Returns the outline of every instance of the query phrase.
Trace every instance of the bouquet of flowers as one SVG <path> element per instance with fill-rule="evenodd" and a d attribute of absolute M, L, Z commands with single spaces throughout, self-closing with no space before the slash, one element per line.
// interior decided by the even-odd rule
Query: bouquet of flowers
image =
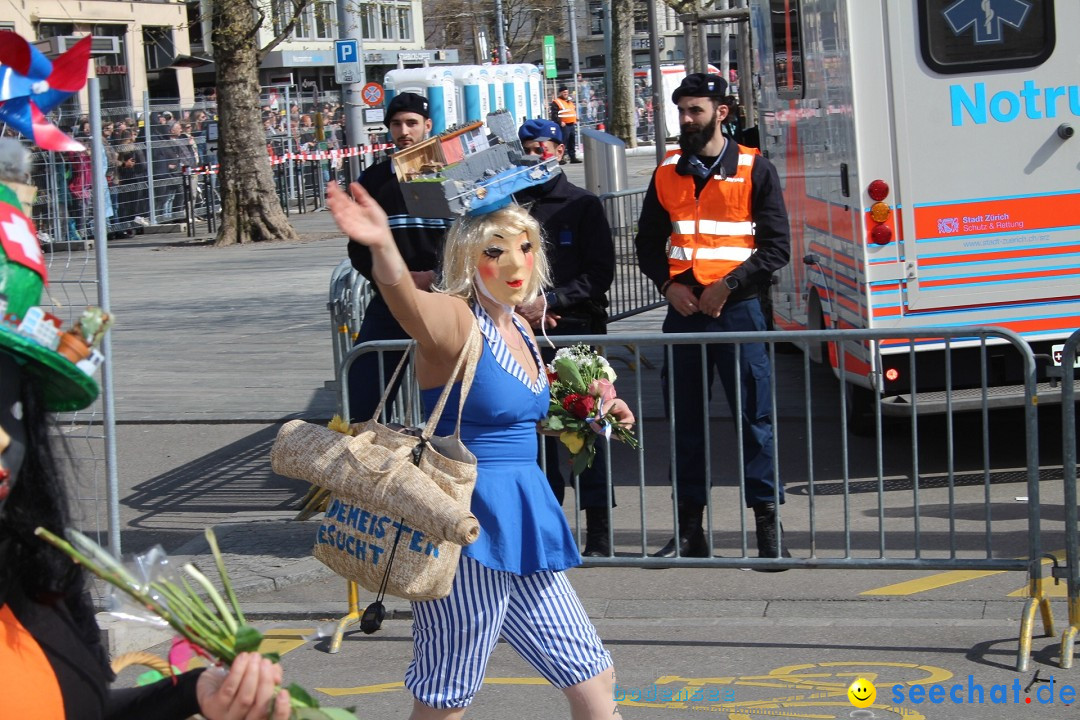
<path fill-rule="evenodd" d="M 138 570 L 134 573 L 89 538 L 75 530 L 67 530 L 68 541 L 39 526 L 36 534 L 136 602 L 141 610 L 148 611 L 152 618 L 137 615 L 137 619 L 159 619 L 169 625 L 200 654 L 229 666 L 240 652 L 256 652 L 263 640 L 262 632 L 247 624 L 228 577 L 216 539 L 211 529 L 206 529 L 206 537 L 214 556 L 225 594 L 225 599 L 204 574 L 190 564 L 184 566 L 185 577 L 175 577 L 161 570 L 167 565 L 160 547 L 135 559 Z M 357 720 L 352 711 L 338 708 L 320 708 L 316 700 L 299 685 L 288 686 L 292 720 Z M 266 658 L 278 663 L 278 653 L 262 653 Z M 201 593 L 207 594 L 209 602 L 203 599 Z M 147 565 L 157 566 L 147 572 Z"/>
<path fill-rule="evenodd" d="M 639 443 L 630 428 L 617 422 L 611 414 L 602 412 L 616 396 L 614 385 L 616 374 L 606 359 L 585 344 L 558 350 L 552 363 L 546 367 L 551 389 L 551 398 L 548 416 L 540 423 L 544 429 L 559 433 L 559 439 L 570 450 L 573 473 L 579 474 L 592 465 L 596 453 L 595 440 L 600 434 L 609 439 L 614 436 L 636 449 Z"/>

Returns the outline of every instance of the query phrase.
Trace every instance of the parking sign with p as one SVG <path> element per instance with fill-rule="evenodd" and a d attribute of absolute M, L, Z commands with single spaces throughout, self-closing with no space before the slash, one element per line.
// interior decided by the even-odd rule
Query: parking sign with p
<path fill-rule="evenodd" d="M 335 41 L 335 80 L 339 83 L 354 83 L 360 80 L 360 68 L 359 45 L 358 41 L 353 39 Z"/>

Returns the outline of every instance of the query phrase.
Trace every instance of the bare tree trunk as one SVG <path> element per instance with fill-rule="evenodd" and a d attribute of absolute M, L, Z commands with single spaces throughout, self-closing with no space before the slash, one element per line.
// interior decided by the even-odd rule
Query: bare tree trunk
<path fill-rule="evenodd" d="M 611 0 L 612 20 L 612 36 L 611 49 L 613 98 L 612 99 L 612 116 L 608 132 L 625 141 L 631 147 L 637 147 L 637 142 L 633 115 L 635 111 L 633 88 L 633 71 L 631 45 L 631 38 L 634 26 L 634 0 Z"/>
<path fill-rule="evenodd" d="M 213 0 L 213 36 L 220 133 L 219 144 L 222 220 L 216 243 L 220 246 L 257 241 L 296 240 L 297 236 L 282 209 L 276 193 L 262 125 L 258 79 L 259 53 L 257 30 L 263 19 L 251 0 Z"/>

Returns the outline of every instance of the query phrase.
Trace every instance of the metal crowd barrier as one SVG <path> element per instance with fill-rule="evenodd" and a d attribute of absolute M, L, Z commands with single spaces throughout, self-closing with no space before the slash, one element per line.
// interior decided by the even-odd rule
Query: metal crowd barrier
<path fill-rule="evenodd" d="M 334 378 L 338 377 L 345 358 L 353 348 L 362 322 L 365 309 L 373 294 L 373 290 L 369 282 L 352 267 L 350 260 L 345 259 L 332 271 L 327 308 L 330 315 L 334 370 Z"/>
<path fill-rule="evenodd" d="M 600 196 L 612 233 L 616 257 L 616 274 L 609 293 L 609 323 L 662 306 L 665 302 L 653 283 L 638 270 L 636 251 L 634 243 L 641 206 L 646 188 L 604 194 Z"/>
<path fill-rule="evenodd" d="M 1064 491 L 1066 567 L 1068 626 L 1062 635 L 1060 655 L 1061 668 L 1072 668 L 1075 638 L 1080 627 L 1080 549 L 1076 546 L 1079 540 L 1077 526 L 1077 496 L 1076 385 L 1076 373 L 1075 366 L 1080 348 L 1080 330 L 1076 330 L 1067 341 L 1061 353 L 1062 411 L 1062 456 Z"/>
<path fill-rule="evenodd" d="M 1029 591 L 1020 626 L 1016 669 L 1022 671 L 1028 667 L 1036 610 L 1048 635 L 1053 633 L 1053 618 L 1044 586 L 1040 529 L 1040 474 L 1037 429 L 1036 360 L 1029 346 L 1017 334 L 997 328 L 946 329 L 756 332 L 733 335 L 697 334 L 622 334 L 618 336 L 571 336 L 552 338 L 558 345 L 591 344 L 611 354 L 630 352 L 633 358 L 616 385 L 639 419 L 636 432 L 642 448 L 638 453 L 621 444 L 607 445 L 606 492 L 616 491 L 618 508 L 609 513 L 609 556 L 584 558 L 585 567 L 663 567 L 785 569 L 1017 571 L 1024 574 Z M 654 365 L 672 367 L 676 346 L 707 356 L 747 343 L 764 343 L 771 362 L 772 386 L 770 401 L 774 434 L 773 473 L 786 484 L 787 501 L 782 510 L 786 544 L 795 558 L 758 558 L 748 552 L 753 537 L 745 504 L 746 482 L 742 462 L 743 413 L 740 400 L 731 414 L 725 401 L 701 399 L 702 423 L 707 423 L 705 472 L 710 489 L 704 518 L 707 557 L 654 558 L 649 554 L 678 531 L 676 445 L 677 430 L 669 399 L 675 393 L 674 373 L 649 370 L 643 358 L 651 355 Z M 890 420 L 875 400 L 871 419 L 851 416 L 850 389 L 803 353 L 778 352 L 777 345 L 834 342 L 868 346 L 874 357 L 898 348 L 911 354 L 909 373 L 913 388 L 920 386 L 914 350 L 929 340 L 944 344 L 945 391 L 953 390 L 950 353 L 961 348 L 978 349 L 983 369 L 982 404 L 977 412 L 922 419 L 917 412 L 902 421 Z M 1005 351 L 1016 354 L 1024 369 L 1023 446 L 1027 500 L 1025 518 L 994 517 L 998 485 L 1015 481 L 1015 474 L 995 472 L 991 457 L 990 397 L 985 381 L 992 351 L 997 358 Z M 363 353 L 402 350 L 404 341 L 386 341 L 356 346 L 337 369 L 341 412 L 349 413 L 348 368 Z M 872 441 L 848 436 L 856 421 L 873 424 Z M 744 370 L 740 353 L 734 353 L 734 375 L 739 378 Z M 578 538 L 581 542 L 581 507 L 575 508 Z M 674 490 L 665 482 L 649 482 L 664 475 L 675 480 Z M 1069 548 L 1075 553 L 1075 511 Z M 838 353 L 842 376 L 848 353 Z M 350 615 L 339 628 L 340 632 L 355 619 Z M 414 380 L 403 386 L 416 393 Z M 920 438 L 933 449 L 920 449 Z M 419 417 L 410 405 L 412 423 Z M 1065 502 L 1075 510 L 1075 497 Z M 1073 572 L 1071 591 L 1078 585 Z"/>

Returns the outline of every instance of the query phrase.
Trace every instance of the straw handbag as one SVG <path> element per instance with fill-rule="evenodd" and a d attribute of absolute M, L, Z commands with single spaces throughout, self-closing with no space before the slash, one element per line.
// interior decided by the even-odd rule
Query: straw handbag
<path fill-rule="evenodd" d="M 314 556 L 338 574 L 381 596 L 385 593 L 410 600 L 431 600 L 449 595 L 463 545 L 476 541 L 480 525 L 469 509 L 476 478 L 476 459 L 460 440 L 461 412 L 474 377 L 483 339 L 475 324 L 447 383 L 424 428 L 396 428 L 377 422 L 390 390 L 383 397 L 371 420 L 354 425 L 355 438 L 301 421 L 288 422 L 280 431 L 271 453 L 272 468 L 280 474 L 306 480 L 331 491 L 328 507 L 317 533 Z M 456 378 L 464 366 L 457 422 L 453 436 L 433 436 Z M 404 357 L 386 388 L 392 388 L 405 363 Z"/>

